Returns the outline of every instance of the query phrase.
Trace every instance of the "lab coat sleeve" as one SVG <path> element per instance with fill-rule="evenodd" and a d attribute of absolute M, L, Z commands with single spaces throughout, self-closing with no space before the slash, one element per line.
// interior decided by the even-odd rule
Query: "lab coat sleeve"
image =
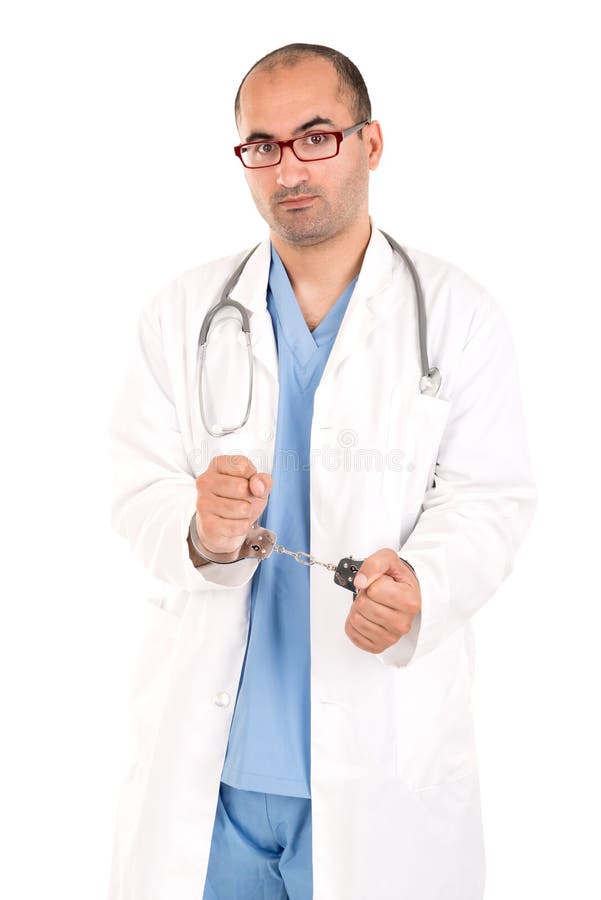
<path fill-rule="evenodd" d="M 127 540 L 135 556 L 151 574 L 172 585 L 188 591 L 223 590 L 242 586 L 250 580 L 258 564 L 257 560 L 246 560 L 230 565 L 209 564 L 196 569 L 189 556 L 187 540 L 190 520 L 196 508 L 196 480 L 187 459 L 177 416 L 161 335 L 159 294 L 142 309 L 138 324 L 136 345 L 110 417 L 107 431 L 109 464 L 112 481 L 110 517 L 113 528 Z"/>
<path fill-rule="evenodd" d="M 460 356 L 447 424 L 439 448 L 433 482 L 427 490 L 416 525 L 398 553 L 413 566 L 421 588 L 422 608 L 408 634 L 377 656 L 386 664 L 399 667 L 411 664 L 434 649 L 471 618 L 494 593 L 512 569 L 514 556 L 534 516 L 537 495 L 530 464 L 513 342 L 506 319 L 497 303 L 488 297 L 477 309 Z"/>

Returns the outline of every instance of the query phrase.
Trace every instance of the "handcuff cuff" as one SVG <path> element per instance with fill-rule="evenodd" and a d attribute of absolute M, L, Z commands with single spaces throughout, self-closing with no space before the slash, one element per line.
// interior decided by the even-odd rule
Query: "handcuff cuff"
<path fill-rule="evenodd" d="M 322 562 L 310 554 L 303 551 L 291 551 L 276 543 L 276 533 L 258 525 L 258 521 L 252 524 L 240 548 L 232 553 L 214 553 L 203 548 L 199 538 L 196 526 L 196 511 L 190 522 L 189 534 L 192 545 L 199 556 L 208 562 L 220 565 L 229 565 L 247 559 L 265 560 L 274 552 L 290 556 L 298 563 L 307 566 L 319 565 L 334 573 L 334 583 L 351 591 L 355 600 L 358 591 L 354 583 L 355 577 L 364 561 L 355 559 L 351 556 L 342 558 L 337 564 Z M 417 579 L 414 567 L 403 558 L 398 557 L 412 572 Z"/>

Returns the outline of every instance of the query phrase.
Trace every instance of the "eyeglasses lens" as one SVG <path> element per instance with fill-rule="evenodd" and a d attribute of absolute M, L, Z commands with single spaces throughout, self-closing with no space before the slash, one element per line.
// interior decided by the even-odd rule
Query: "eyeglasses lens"
<path fill-rule="evenodd" d="M 324 133 L 313 133 L 297 139 L 293 142 L 293 148 L 297 158 L 306 161 L 328 158 L 337 155 L 338 149 L 338 143 L 335 135 Z M 281 156 L 281 149 L 276 142 L 264 142 L 242 145 L 242 158 L 245 165 L 250 168 L 262 167 L 279 164 Z"/>

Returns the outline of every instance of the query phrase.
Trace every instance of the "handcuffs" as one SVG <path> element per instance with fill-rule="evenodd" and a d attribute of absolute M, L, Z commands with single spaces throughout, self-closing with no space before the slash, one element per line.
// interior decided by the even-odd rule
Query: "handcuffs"
<path fill-rule="evenodd" d="M 197 532 L 195 511 L 190 522 L 189 534 L 192 545 L 199 556 L 208 562 L 220 565 L 228 565 L 247 559 L 265 560 L 274 552 L 290 556 L 297 562 L 306 566 L 319 565 L 334 573 L 334 583 L 351 591 L 354 600 L 358 591 L 353 582 L 364 560 L 355 560 L 352 556 L 342 558 L 337 564 L 322 562 L 310 554 L 303 551 L 291 551 L 276 543 L 276 533 L 258 525 L 258 521 L 252 524 L 240 548 L 232 553 L 214 553 L 203 548 Z M 402 562 L 416 575 L 414 568 L 405 560 L 399 557 Z"/>

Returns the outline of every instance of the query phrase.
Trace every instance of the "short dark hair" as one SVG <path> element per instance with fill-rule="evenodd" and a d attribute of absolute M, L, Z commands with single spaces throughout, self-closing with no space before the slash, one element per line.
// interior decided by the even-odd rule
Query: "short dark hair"
<path fill-rule="evenodd" d="M 359 70 L 351 60 L 340 52 L 332 48 L 321 45 L 304 43 L 292 43 L 276 49 L 258 60 L 245 75 L 240 84 L 235 99 L 235 117 L 237 122 L 240 110 L 240 97 L 242 88 L 246 79 L 254 70 L 259 68 L 269 71 L 281 66 L 293 66 L 306 58 L 317 57 L 325 59 L 332 63 L 337 73 L 340 93 L 346 93 L 350 94 L 353 113 L 357 121 L 371 120 L 371 102 L 365 82 Z"/>

